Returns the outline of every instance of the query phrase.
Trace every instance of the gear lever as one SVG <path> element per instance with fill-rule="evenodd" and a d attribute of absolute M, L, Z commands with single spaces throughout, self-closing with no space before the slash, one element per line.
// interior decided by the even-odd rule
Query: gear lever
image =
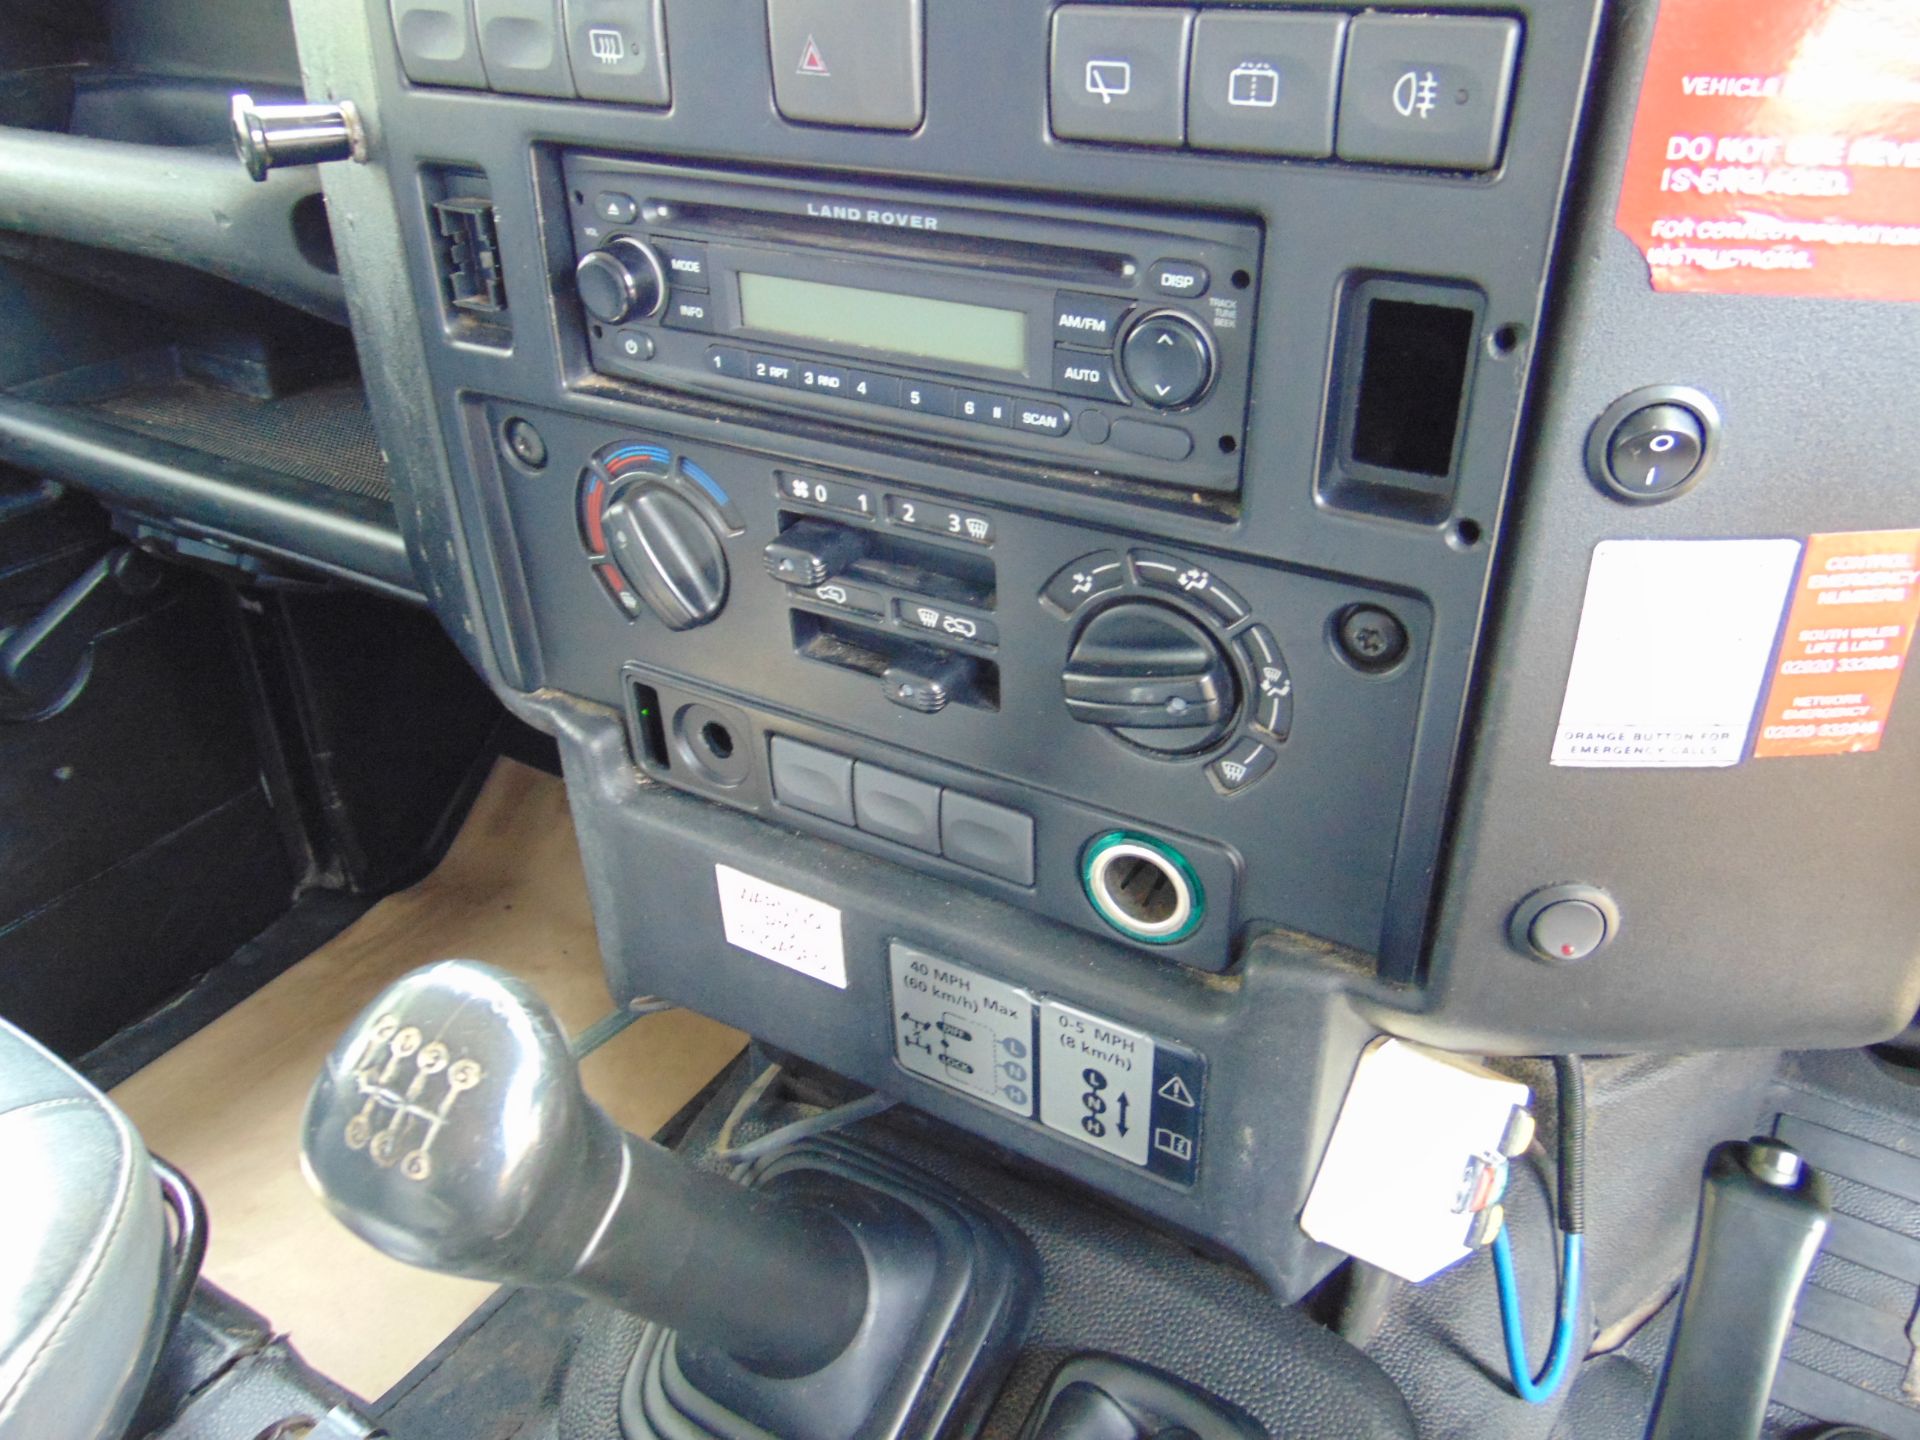
<path fill-rule="evenodd" d="M 1029 1316 L 1035 1263 L 1025 1239 L 984 1207 L 917 1170 L 848 1142 L 815 1139 L 781 1151 L 758 1168 L 750 1188 L 695 1168 L 660 1146 L 623 1132 L 585 1096 L 565 1034 L 543 1002 L 513 976 L 471 961 L 447 961 L 410 973 L 375 1000 L 336 1046 L 308 1101 L 302 1162 L 312 1186 L 343 1224 L 389 1255 L 426 1268 L 508 1283 L 566 1287 L 649 1319 L 622 1393 L 623 1431 L 633 1440 L 685 1440 L 763 1432 L 793 1440 L 922 1440 L 941 1431 L 1010 1366 Z"/>
<path fill-rule="evenodd" d="M 717 1348 L 757 1375 L 791 1378 L 821 1370 L 850 1346 L 868 1309 L 869 1275 L 861 1245 L 847 1225 L 824 1208 L 753 1191 L 691 1167 L 657 1144 L 623 1132 L 586 1097 L 566 1037 L 543 1001 L 513 976 L 473 961 L 447 961 L 412 972 L 379 996 L 335 1047 L 308 1103 L 302 1161 L 309 1181 L 338 1220 L 388 1255 L 425 1268 L 520 1285 L 563 1286 L 656 1321 Z"/>

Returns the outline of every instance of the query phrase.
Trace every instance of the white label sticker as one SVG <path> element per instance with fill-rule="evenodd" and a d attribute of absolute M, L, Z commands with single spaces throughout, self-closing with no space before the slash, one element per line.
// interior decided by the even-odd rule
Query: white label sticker
<path fill-rule="evenodd" d="M 1745 754 L 1759 693 L 1801 549 L 1798 540 L 1740 540 L 1736 541 L 1606 541 L 1596 546 L 1551 761 L 1558 766 L 1640 768 L 1722 767 L 1740 763 Z"/>
<path fill-rule="evenodd" d="M 848 987 L 840 910 L 836 907 L 717 863 L 715 872 L 725 934 L 729 944 L 843 990 Z"/>
<path fill-rule="evenodd" d="M 1033 1044 L 1034 1000 L 1031 993 L 897 941 L 891 946 L 895 1047 L 900 1063 L 908 1070 L 983 1099 L 1022 1116 L 1032 1117 L 1035 1093 Z"/>
<path fill-rule="evenodd" d="M 1141 1166 L 1148 1164 L 1156 1045 L 1151 1036 L 1058 1002 L 1046 1001 L 1041 1005 L 1040 1052 L 1044 1076 L 1041 1098 L 1041 1120 L 1045 1125 Z M 1192 1140 L 1187 1138 L 1183 1159 L 1191 1158 Z M 1182 1139 L 1169 1132 L 1169 1144 Z"/>

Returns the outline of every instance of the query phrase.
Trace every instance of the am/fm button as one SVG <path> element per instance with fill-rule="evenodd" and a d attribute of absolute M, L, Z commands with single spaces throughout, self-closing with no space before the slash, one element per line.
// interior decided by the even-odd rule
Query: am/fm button
<path fill-rule="evenodd" d="M 1111 349 L 1118 335 L 1121 321 L 1132 303 L 1128 298 L 1073 292 L 1058 292 L 1055 303 L 1056 343 L 1106 349 Z"/>

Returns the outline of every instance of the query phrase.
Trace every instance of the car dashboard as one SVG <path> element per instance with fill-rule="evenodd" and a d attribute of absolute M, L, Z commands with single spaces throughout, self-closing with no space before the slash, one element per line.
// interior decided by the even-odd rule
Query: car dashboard
<path fill-rule="evenodd" d="M 1901 455 L 1920 441 L 1907 393 L 1920 342 L 1897 303 L 1659 290 L 1621 217 L 1655 6 L 1555 0 L 1386 7 L 913 0 L 293 0 L 301 72 L 250 102 L 350 103 L 348 154 L 252 183 L 222 158 L 266 238 L 188 260 L 350 322 L 382 473 L 370 493 L 290 489 L 268 457 L 200 467 L 183 451 L 134 454 L 89 426 L 89 395 L 24 388 L 0 398 L 0 451 L 88 484 L 137 516 L 424 602 L 514 713 L 557 737 L 614 998 L 663 997 L 918 1110 L 1244 1264 L 1287 1301 L 1308 1293 L 1343 1258 L 1298 1223 L 1358 1056 L 1381 1035 L 1490 1056 L 1861 1045 L 1901 1029 L 1920 1004 L 1920 813 L 1908 803 L 1920 742 L 1900 708 L 1859 753 L 1768 753 L 1756 717 L 1803 553 L 1916 522 Z M 1684 686 L 1687 631 L 1750 657 L 1707 752 L 1658 759 L 1662 686 Z M 194 223 L 158 211 L 151 251 L 178 257 Z M 329 245 L 298 244 L 320 195 Z M 92 219 L 23 220 L 56 235 Z"/>

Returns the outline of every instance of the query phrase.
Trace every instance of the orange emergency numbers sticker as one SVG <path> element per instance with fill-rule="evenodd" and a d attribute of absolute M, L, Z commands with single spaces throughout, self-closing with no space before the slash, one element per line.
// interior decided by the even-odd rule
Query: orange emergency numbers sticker
<path fill-rule="evenodd" d="M 1920 0 L 1662 0 L 1642 85 L 1616 223 L 1643 251 L 1656 290 L 1920 301 Z"/>
<path fill-rule="evenodd" d="M 1814 535 L 1807 542 L 1753 753 L 1755 758 L 1821 755 L 1873 751 L 1880 745 L 1920 611 L 1920 529 Z"/>

